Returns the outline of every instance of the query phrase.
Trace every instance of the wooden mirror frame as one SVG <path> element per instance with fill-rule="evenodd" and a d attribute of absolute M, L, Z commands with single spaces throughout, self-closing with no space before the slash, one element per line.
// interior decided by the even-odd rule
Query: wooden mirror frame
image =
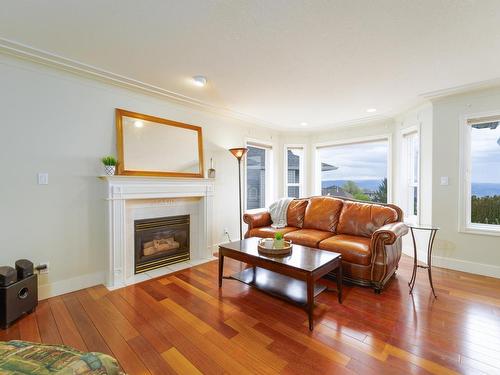
<path fill-rule="evenodd" d="M 161 118 L 138 113 L 117 108 L 115 111 L 116 120 L 117 142 L 117 152 L 118 156 L 117 175 L 142 176 L 175 177 L 180 177 L 203 178 L 204 174 L 203 149 L 202 128 L 198 126 L 183 123 Z M 161 124 L 169 126 L 177 127 L 195 131 L 198 133 L 198 147 L 199 169 L 199 173 L 176 172 L 150 171 L 126 170 L 124 164 L 124 159 L 123 118 L 124 116 Z"/>

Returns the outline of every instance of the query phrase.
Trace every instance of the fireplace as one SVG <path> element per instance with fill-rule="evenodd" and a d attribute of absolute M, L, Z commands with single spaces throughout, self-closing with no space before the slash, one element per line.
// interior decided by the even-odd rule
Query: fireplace
<path fill-rule="evenodd" d="M 166 178 L 138 176 L 100 176 L 105 185 L 104 191 L 107 204 L 106 219 L 109 224 L 107 232 L 107 240 L 108 250 L 106 254 L 105 283 L 107 288 L 112 290 L 160 276 L 168 274 L 174 271 L 194 265 L 213 260 L 213 250 L 212 227 L 214 214 L 213 207 L 215 181 L 213 179 L 195 178 L 191 179 L 170 177 Z M 189 215 L 190 226 L 189 249 L 189 260 L 136 274 L 135 231 L 135 222 L 144 219 L 170 217 L 179 215 Z"/>
<path fill-rule="evenodd" d="M 135 275 L 144 272 L 171 264 L 188 260 L 190 259 L 190 215 L 181 215 L 158 218 L 135 220 L 134 225 L 135 251 Z"/>

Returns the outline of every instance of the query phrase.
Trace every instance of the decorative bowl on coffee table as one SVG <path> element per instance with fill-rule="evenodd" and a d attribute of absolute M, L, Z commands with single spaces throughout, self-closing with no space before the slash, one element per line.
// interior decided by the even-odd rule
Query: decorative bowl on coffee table
<path fill-rule="evenodd" d="M 284 244 L 283 248 L 275 248 L 274 246 L 271 248 L 265 246 L 265 240 L 267 239 L 260 239 L 258 243 L 258 251 L 261 253 L 272 256 L 280 256 L 289 254 L 292 250 L 292 245 L 291 241 L 285 240 L 284 239 Z"/>

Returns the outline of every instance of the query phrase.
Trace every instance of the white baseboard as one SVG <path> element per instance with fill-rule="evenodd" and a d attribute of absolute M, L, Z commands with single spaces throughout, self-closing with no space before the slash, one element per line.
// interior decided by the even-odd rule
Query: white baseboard
<path fill-rule="evenodd" d="M 86 288 L 105 283 L 105 276 L 103 272 L 99 272 L 97 273 L 83 275 L 76 277 L 47 284 L 40 285 L 38 291 L 38 296 L 39 300 L 41 300 Z"/>
<path fill-rule="evenodd" d="M 456 270 L 469 273 L 482 275 L 491 277 L 500 278 L 500 266 L 493 265 L 489 264 L 485 264 L 474 262 L 458 259 L 439 256 L 432 256 L 433 266 Z"/>
<path fill-rule="evenodd" d="M 433 266 L 454 270 L 475 274 L 498 278 L 500 278 L 500 266 L 480 263 L 460 259 L 441 256 L 433 255 L 432 258 Z M 407 255 L 413 258 L 414 254 L 413 246 L 409 240 L 403 247 L 403 254 Z M 419 249 L 417 255 L 418 261 L 426 263 L 427 259 L 427 255 L 425 250 Z"/>

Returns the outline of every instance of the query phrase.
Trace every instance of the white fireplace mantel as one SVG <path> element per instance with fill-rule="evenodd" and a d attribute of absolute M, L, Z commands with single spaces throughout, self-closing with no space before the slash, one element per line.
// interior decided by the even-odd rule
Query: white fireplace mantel
<path fill-rule="evenodd" d="M 134 260 L 129 250 L 131 245 L 130 226 L 130 220 L 127 216 L 127 205 L 132 205 L 137 202 L 145 202 L 152 207 L 167 207 L 174 204 L 178 201 L 182 203 L 182 198 L 199 198 L 199 205 L 197 230 L 191 233 L 191 260 L 199 261 L 212 259 L 212 227 L 214 184 L 214 179 L 192 178 L 177 178 L 134 176 L 99 176 L 107 185 L 106 198 L 107 202 L 108 262 L 106 269 L 106 286 L 112 290 L 140 280 L 133 275 Z M 155 217 L 153 212 L 151 217 Z"/>

